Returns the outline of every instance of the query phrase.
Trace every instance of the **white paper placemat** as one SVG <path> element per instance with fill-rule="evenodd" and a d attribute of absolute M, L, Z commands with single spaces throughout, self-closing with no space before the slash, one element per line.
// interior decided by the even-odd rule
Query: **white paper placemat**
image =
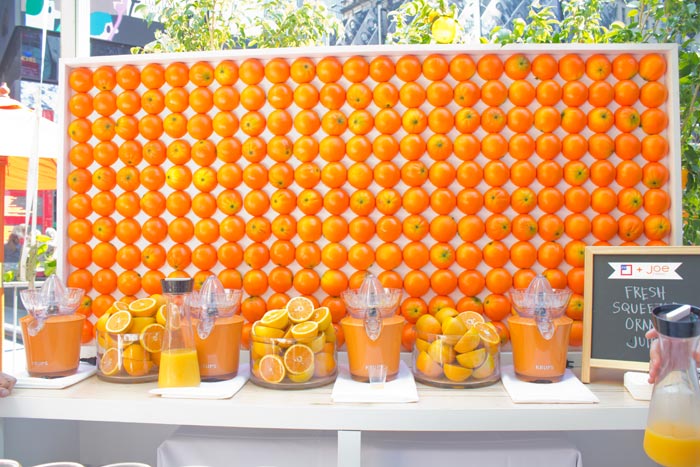
<path fill-rule="evenodd" d="M 96 373 L 96 366 L 85 363 L 80 361 L 77 372 L 72 375 L 63 377 L 51 378 L 32 377 L 28 374 L 26 369 L 21 369 L 12 374 L 18 379 L 14 388 L 32 388 L 55 389 L 62 389 L 68 387 L 86 379 Z"/>
<path fill-rule="evenodd" d="M 651 400 L 652 390 L 653 392 L 653 384 L 648 383 L 649 374 L 641 372 L 625 372 L 624 377 L 624 386 L 634 399 L 639 400 L 647 401 Z"/>
<path fill-rule="evenodd" d="M 243 386 L 248 381 L 250 373 L 248 364 L 240 364 L 237 376 L 229 380 L 213 382 L 201 382 L 198 387 L 162 388 L 151 389 L 149 393 L 167 398 L 196 399 L 228 399 L 234 396 Z"/>
<path fill-rule="evenodd" d="M 418 402 L 418 397 L 417 388 L 411 371 L 405 363 L 401 361 L 399 367 L 399 371 L 397 377 L 393 380 L 385 383 L 382 388 L 365 382 L 359 382 L 352 379 L 347 366 L 343 365 L 339 366 L 339 373 L 333 387 L 332 396 L 333 403 L 403 403 Z"/>
<path fill-rule="evenodd" d="M 567 368 L 561 382 L 546 384 L 526 382 L 519 380 L 515 374 L 512 364 L 501 368 L 501 379 L 506 390 L 514 403 L 598 403 L 599 399 Z"/>

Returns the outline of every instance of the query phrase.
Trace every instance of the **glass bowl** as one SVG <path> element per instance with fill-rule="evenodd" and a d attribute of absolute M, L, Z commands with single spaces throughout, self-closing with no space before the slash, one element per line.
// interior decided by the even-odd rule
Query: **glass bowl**
<path fill-rule="evenodd" d="M 487 386 L 500 380 L 500 340 L 497 333 L 490 326 L 483 324 L 473 326 L 464 335 L 424 334 L 417 337 L 413 352 L 413 372 L 416 380 L 428 385 L 445 388 L 473 388 Z"/>
<path fill-rule="evenodd" d="M 136 333 L 126 333 L 120 334 L 96 331 L 97 361 L 97 375 L 101 380 L 118 383 L 136 383 L 157 381 L 159 368 L 160 352 L 150 352 L 145 349 L 140 340 L 141 335 Z"/>
<path fill-rule="evenodd" d="M 337 353 L 335 343 L 326 341 L 326 336 L 322 333 L 312 338 L 305 339 L 261 337 L 251 334 L 250 355 L 251 381 L 257 385 L 268 388 L 288 390 L 293 389 L 305 389 L 323 386 L 334 382 L 338 372 Z"/>

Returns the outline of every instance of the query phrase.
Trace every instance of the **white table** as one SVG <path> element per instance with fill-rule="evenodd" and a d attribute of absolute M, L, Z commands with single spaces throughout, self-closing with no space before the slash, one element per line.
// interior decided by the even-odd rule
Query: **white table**
<path fill-rule="evenodd" d="M 465 390 L 449 390 L 418 385 L 420 402 L 411 404 L 332 404 L 331 399 L 332 385 L 309 390 L 283 392 L 261 388 L 249 382 L 230 400 L 190 400 L 158 398 L 147 393 L 156 383 L 125 385 L 104 382 L 94 377 L 64 390 L 34 389 L 17 389 L 10 398 L 0 400 L 0 413 L 5 419 L 40 420 L 64 420 L 149 426 L 156 425 L 216 427 L 250 430 L 315 430 L 329 433 L 337 439 L 338 467 L 360 466 L 361 446 L 373 439 L 369 432 L 391 433 L 400 439 L 402 433 L 408 437 L 410 433 L 495 432 L 559 432 L 643 430 L 646 423 L 648 403 L 634 400 L 622 387 L 622 372 L 601 371 L 589 388 L 600 398 L 600 404 L 547 404 L 517 405 L 512 402 L 500 383 L 484 388 Z M 633 447 L 641 450 L 641 445 Z"/>

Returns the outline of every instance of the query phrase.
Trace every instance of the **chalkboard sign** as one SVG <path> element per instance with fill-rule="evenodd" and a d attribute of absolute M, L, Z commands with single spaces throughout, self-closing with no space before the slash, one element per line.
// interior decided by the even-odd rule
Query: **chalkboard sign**
<path fill-rule="evenodd" d="M 700 247 L 689 247 L 679 246 L 657 247 L 588 246 L 585 253 L 584 326 L 582 357 L 582 382 L 590 382 L 590 368 L 595 367 L 642 371 L 648 371 L 650 342 L 643 336 L 651 327 L 651 312 L 657 305 L 673 303 L 700 305 Z"/>

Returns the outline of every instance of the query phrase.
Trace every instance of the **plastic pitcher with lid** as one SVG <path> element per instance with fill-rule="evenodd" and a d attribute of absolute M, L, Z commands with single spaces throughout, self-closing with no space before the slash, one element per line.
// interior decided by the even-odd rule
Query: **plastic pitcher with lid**
<path fill-rule="evenodd" d="M 192 295 L 192 308 L 194 336 L 199 365 L 200 377 L 204 380 L 227 380 L 237 375 L 239 364 L 240 344 L 242 332 L 243 318 L 236 314 L 240 307 L 241 289 L 225 289 L 217 277 L 212 275 L 207 278 L 199 292 Z"/>
<path fill-rule="evenodd" d="M 699 351 L 700 339 L 700 309 L 689 305 L 663 305 L 652 310 L 652 322 L 659 335 L 658 341 L 661 365 L 652 394 L 644 440 L 644 450 L 652 460 L 666 467 L 700 467 L 700 392 L 697 369 L 698 364 L 695 360 L 694 353 Z"/>
<path fill-rule="evenodd" d="M 393 379 L 398 372 L 399 366 L 402 329 L 405 319 L 396 313 L 402 293 L 401 289 L 384 288 L 377 278 L 368 272 L 359 289 L 346 290 L 341 295 L 346 305 L 349 315 L 340 321 L 343 329 L 348 349 L 348 357 L 351 376 L 360 381 L 381 381 Z"/>
<path fill-rule="evenodd" d="M 166 315 L 165 332 L 159 368 L 158 386 L 162 388 L 173 387 L 195 387 L 200 385 L 199 367 L 190 312 L 190 304 L 193 282 L 191 278 L 170 278 L 161 280 L 163 293 L 166 300 Z"/>
<path fill-rule="evenodd" d="M 511 289 L 510 295 L 513 306 L 519 316 L 510 316 L 508 321 L 513 349 L 514 370 L 519 379 L 534 382 L 555 382 L 560 380 L 565 372 L 570 330 L 573 320 L 564 315 L 571 293 L 569 289 L 553 289 L 547 279 L 539 274 L 532 281 L 527 289 Z"/>
<path fill-rule="evenodd" d="M 75 313 L 84 294 L 83 289 L 66 287 L 56 275 L 51 275 L 40 288 L 29 289 L 20 291 L 20 297 L 29 314 L 20 319 L 25 346 L 28 374 L 37 377 L 54 377 L 71 375 L 77 371 L 79 364 L 82 328 L 86 316 Z"/>

